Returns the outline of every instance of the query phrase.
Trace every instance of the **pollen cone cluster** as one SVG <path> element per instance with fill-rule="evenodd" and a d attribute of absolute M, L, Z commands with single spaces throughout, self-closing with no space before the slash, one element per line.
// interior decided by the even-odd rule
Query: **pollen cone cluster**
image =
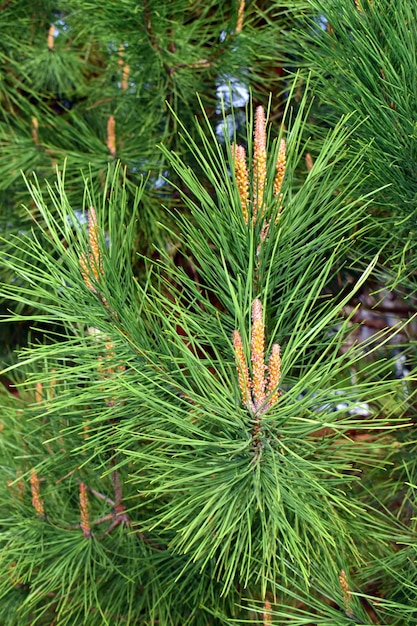
<path fill-rule="evenodd" d="M 231 150 L 235 180 L 240 200 L 243 216 L 246 224 L 249 224 L 249 212 L 251 212 L 253 225 L 257 220 L 259 215 L 263 218 L 267 205 L 266 191 L 267 183 L 267 157 L 266 124 L 265 112 L 262 106 L 256 108 L 255 120 L 252 169 L 252 198 L 250 192 L 250 173 L 247 162 L 245 149 L 239 145 L 232 144 Z M 280 145 L 275 170 L 276 170 L 273 187 L 273 195 L 280 202 L 282 198 L 281 190 L 286 168 L 286 142 L 282 138 Z"/>
<path fill-rule="evenodd" d="M 265 331 L 263 319 L 262 305 L 260 299 L 253 301 L 252 312 L 251 355 L 251 370 L 252 376 L 249 375 L 249 369 L 244 351 L 242 339 L 239 331 L 235 330 L 233 334 L 233 341 L 239 385 L 243 404 L 253 413 L 263 413 L 276 403 L 280 395 L 278 388 L 281 376 L 281 365 L 280 348 L 279 344 L 273 344 L 268 368 L 265 364 Z"/>

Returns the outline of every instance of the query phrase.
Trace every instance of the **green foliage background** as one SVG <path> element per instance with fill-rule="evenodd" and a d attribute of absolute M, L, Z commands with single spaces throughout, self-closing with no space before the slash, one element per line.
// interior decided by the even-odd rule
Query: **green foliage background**
<path fill-rule="evenodd" d="M 404 1 L 323 2 L 190 2 L 183 0 L 106 3 L 72 0 L 66 3 L 7 1 L 0 6 L 1 113 L 0 140 L 2 349 L 3 361 L 0 420 L 0 623 L 7 626 L 155 624 L 166 625 L 262 624 L 321 625 L 375 624 L 399 626 L 417 624 L 415 562 L 415 373 L 413 232 L 414 216 L 412 67 L 417 45 L 413 5 Z M 281 345 L 280 399 L 255 412 L 243 403 L 232 336 L 239 330 L 251 377 L 254 328 L 251 312 L 254 299 L 262 303 L 266 362 L 274 344 Z M 262 211 L 245 223 L 231 142 L 246 147 L 252 210 L 258 182 L 254 173 L 254 110 L 261 103 L 268 109 L 267 178 Z M 406 313 L 364 334 L 365 296 L 374 289 L 376 302 L 396 290 L 407 304 Z M 281 139 L 286 141 L 286 169 L 280 196 L 274 195 L 273 182 Z M 97 240 L 91 240 L 91 206 L 97 213 Z M 248 101 L 237 107 L 237 94 Z"/>

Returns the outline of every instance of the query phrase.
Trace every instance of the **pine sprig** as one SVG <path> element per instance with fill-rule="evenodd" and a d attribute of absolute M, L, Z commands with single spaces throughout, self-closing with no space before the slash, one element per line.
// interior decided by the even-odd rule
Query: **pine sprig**
<path fill-rule="evenodd" d="M 373 270 L 372 263 L 349 292 L 330 298 L 324 291 L 331 278 L 343 267 L 360 231 L 368 197 L 355 204 L 350 194 L 358 183 L 349 169 L 337 168 L 337 158 L 351 133 L 341 125 L 329 135 L 303 185 L 292 191 L 291 183 L 304 126 L 302 109 L 287 125 L 285 167 L 277 196 L 276 170 L 282 156 L 282 140 L 265 146 L 266 174 L 262 190 L 255 184 L 253 162 L 248 160 L 248 221 L 244 213 L 238 179 L 233 173 L 237 150 L 205 141 L 206 133 L 200 129 L 201 147 L 184 135 L 216 190 L 215 198 L 176 154 L 165 154 L 192 194 L 179 189 L 192 217 L 172 216 L 182 236 L 183 257 L 191 259 L 181 267 L 163 248 L 147 267 L 142 285 L 132 273 L 132 242 L 136 212 L 118 183 L 120 171 L 109 177 L 104 195 L 98 198 L 89 182 L 85 187 L 86 224 L 82 224 L 68 201 L 62 176 L 46 196 L 36 182 L 30 188 L 39 216 L 31 234 L 13 238 L 2 262 L 18 277 L 15 286 L 2 286 L 3 295 L 34 308 L 32 322 L 55 323 L 42 344 L 33 344 L 21 352 L 19 365 L 4 371 L 10 376 L 16 369 L 16 399 L 5 396 L 2 462 L 10 482 L 1 487 L 12 515 L 3 515 L 1 568 L 10 573 L 0 581 L 0 599 L 23 590 L 26 596 L 17 617 L 24 623 L 39 624 L 53 616 L 65 623 L 152 623 L 202 625 L 249 617 L 241 607 L 243 589 L 260 598 L 268 616 L 281 615 L 269 598 L 282 585 L 289 585 L 294 596 L 305 598 L 319 563 L 324 572 L 336 571 L 334 585 L 346 563 L 358 568 L 374 553 L 387 554 L 384 515 L 369 503 L 369 492 L 362 487 L 360 470 L 385 468 L 385 447 L 400 427 L 406 427 L 404 383 L 390 378 L 392 363 L 383 352 L 391 334 L 381 331 L 375 344 L 348 345 L 354 325 L 339 313 Z M 339 605 L 349 609 L 339 590 Z M 11 313 L 9 318 L 18 321 L 24 316 Z M 248 146 L 254 132 L 248 125 Z"/>

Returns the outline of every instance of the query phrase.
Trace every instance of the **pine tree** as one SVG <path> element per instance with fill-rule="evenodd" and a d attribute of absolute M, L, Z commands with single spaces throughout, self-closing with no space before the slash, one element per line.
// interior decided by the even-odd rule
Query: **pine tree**
<path fill-rule="evenodd" d="M 382 331 L 374 342 L 347 347 L 354 325 L 340 312 L 373 269 L 373 262 L 348 293 L 332 296 L 326 292 L 336 272 L 343 272 L 357 237 L 367 231 L 366 198 L 351 200 L 362 175 L 361 155 L 352 154 L 349 166 L 337 167 L 346 158 L 351 131 L 343 121 L 329 134 L 303 185 L 292 185 L 295 170 L 305 149 L 302 138 L 308 109 L 305 97 L 295 118 L 288 109 L 279 137 L 269 142 L 264 108 L 258 107 L 244 143 L 218 143 L 214 130 L 197 125 L 200 146 L 185 126 L 180 133 L 216 191 L 214 196 L 176 152 L 162 146 L 163 154 L 182 182 L 177 191 L 188 211 L 172 214 L 186 263 L 180 265 L 161 247 L 140 282 L 134 277 L 131 258 L 137 213 L 119 183 L 122 170 L 110 168 L 103 194 L 97 195 L 93 181 L 85 181 L 84 194 L 89 225 L 81 223 L 66 194 L 63 174 L 46 194 L 36 179 L 27 182 L 40 219 L 30 233 L 13 237 L 1 261 L 22 283 L 2 287 L 2 296 L 33 309 L 32 321 L 45 326 L 44 340 L 21 351 L 15 373 L 16 396 L 3 393 L 1 455 L 6 478 L 2 483 L 0 614 L 3 624 L 142 624 L 301 623 L 373 623 L 358 595 L 351 594 L 353 573 L 393 555 L 385 540 L 393 531 L 388 514 L 376 502 L 365 477 L 386 467 L 386 450 L 393 447 L 409 401 L 402 382 L 389 377 L 393 364 L 384 348 L 392 334 Z M 384 620 L 388 612 L 375 603 L 372 610 Z"/>
<path fill-rule="evenodd" d="M 411 252 L 408 228 L 413 219 L 411 177 L 399 161 L 395 168 L 398 185 L 384 187 L 391 168 L 384 133 L 395 122 L 392 111 L 402 110 L 404 146 L 412 152 L 412 138 L 405 136 L 413 108 L 395 54 L 412 66 L 413 6 L 380 0 L 357 3 L 298 2 L 290 9 L 278 2 L 144 2 L 98 3 L 92 0 L 30 3 L 6 0 L 1 7 L 2 115 L 0 122 L 2 199 L 0 266 L 5 317 L 4 370 L 9 387 L 0 390 L 0 455 L 4 478 L 0 483 L 0 623 L 9 626 L 156 624 L 169 626 L 351 624 L 410 626 L 416 623 L 415 528 L 414 360 L 413 320 L 378 330 L 362 341 L 358 295 L 376 279 L 413 291 L 414 273 L 401 265 Z M 314 78 L 280 82 L 275 60 L 284 46 L 293 53 L 291 64 L 308 64 Z M 374 78 L 351 98 L 343 87 L 360 65 Z M 396 92 L 398 109 L 380 105 L 375 88 L 381 66 L 383 86 Z M 411 372 L 396 378 L 400 350 Z M 299 19 L 296 48 L 285 25 Z M 369 117 L 361 117 L 358 94 L 367 102 Z M 317 27 L 319 15 L 329 20 L 325 32 Z M 319 106 L 311 100 L 310 88 L 319 95 Z"/>

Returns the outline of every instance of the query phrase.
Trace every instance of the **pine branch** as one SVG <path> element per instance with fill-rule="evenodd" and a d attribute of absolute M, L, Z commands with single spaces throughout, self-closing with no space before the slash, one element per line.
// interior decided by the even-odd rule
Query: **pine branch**
<path fill-rule="evenodd" d="M 236 163 L 243 151 L 219 143 L 209 128 L 181 129 L 189 150 L 204 169 L 215 195 L 180 156 L 162 147 L 163 154 L 182 182 L 176 189 L 189 212 L 171 215 L 187 265 L 181 266 L 164 247 L 146 261 L 143 281 L 137 281 L 131 266 L 137 204 L 131 208 L 120 169 L 110 167 L 103 194 L 97 195 L 94 181 L 84 181 L 85 224 L 70 205 L 63 175 L 45 194 L 36 179 L 29 185 L 37 215 L 31 232 L 12 237 L 1 261 L 16 278 L 15 284 L 1 286 L 2 295 L 31 308 L 32 323 L 53 322 L 41 343 L 32 342 L 4 372 L 16 378 L 16 399 L 5 391 L 1 463 L 11 481 L 0 486 L 5 505 L 2 518 L 0 597 L 22 591 L 25 599 L 16 615 L 23 624 L 58 619 L 69 625 L 88 619 L 90 624 L 153 623 L 205 625 L 254 619 L 270 623 L 287 617 L 291 622 L 366 619 L 359 568 L 389 572 L 394 554 L 390 540 L 406 537 L 402 520 L 393 521 L 367 479 L 390 467 L 389 453 L 400 447 L 400 432 L 408 428 L 413 393 L 404 394 L 404 385 L 414 382 L 415 372 L 401 380 L 392 378 L 391 329 L 381 331 L 371 343 L 354 344 L 352 315 L 344 319 L 341 313 L 372 273 L 376 258 L 348 289 L 332 297 L 326 290 L 336 274 L 346 269 L 357 238 L 366 234 L 368 194 L 354 200 L 362 175 L 360 154 L 346 164 L 353 128 L 344 120 L 330 132 L 302 183 L 295 182 L 297 166 L 306 151 L 303 136 L 309 107 L 306 95 L 296 115 L 289 111 L 277 140 L 268 140 L 268 123 L 262 111 L 247 129 L 247 165 Z M 8 315 L 15 322 L 25 317 L 19 312 Z M 389 615 L 389 597 L 380 614 Z"/>

